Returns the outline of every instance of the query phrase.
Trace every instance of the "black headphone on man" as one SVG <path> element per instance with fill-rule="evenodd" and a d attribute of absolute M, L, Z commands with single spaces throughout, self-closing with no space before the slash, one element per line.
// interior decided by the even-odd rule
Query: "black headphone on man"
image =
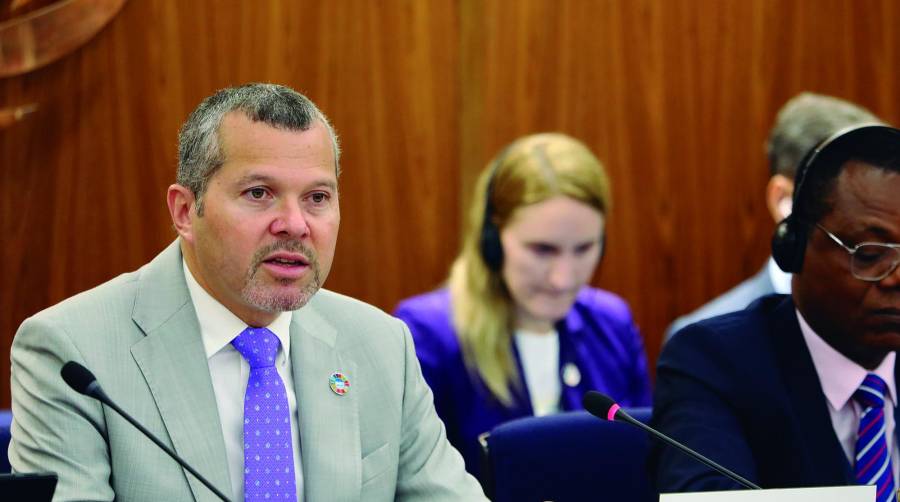
<path fill-rule="evenodd" d="M 803 189 L 809 182 L 810 177 L 822 169 L 815 166 L 831 163 L 843 163 L 853 157 L 846 152 L 851 149 L 856 152 L 862 150 L 861 145 L 871 144 L 882 145 L 887 141 L 900 142 L 900 129 L 882 125 L 865 124 L 848 127 L 836 132 L 820 143 L 803 157 L 798 168 L 793 196 L 792 213 L 781 221 L 776 227 L 771 241 L 772 255 L 777 265 L 784 271 L 790 273 L 799 273 L 802 269 L 809 232 L 808 224 L 798 213 L 806 207 L 804 195 L 809 189 Z"/>
<path fill-rule="evenodd" d="M 488 269 L 499 273 L 502 269 L 504 256 L 500 234 L 500 229 L 493 219 L 495 210 L 492 201 L 495 179 L 500 166 L 504 163 L 511 147 L 515 142 L 506 147 L 497 157 L 491 166 L 490 173 L 485 192 L 485 206 L 480 238 L 480 247 L 481 255 Z M 600 260 L 604 257 L 606 240 L 604 231 L 600 237 Z"/>

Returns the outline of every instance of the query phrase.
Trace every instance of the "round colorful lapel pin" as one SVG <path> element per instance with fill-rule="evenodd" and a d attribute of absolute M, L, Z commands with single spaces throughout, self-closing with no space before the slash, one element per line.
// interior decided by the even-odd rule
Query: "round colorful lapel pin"
<path fill-rule="evenodd" d="M 329 385 L 332 391 L 337 395 L 342 396 L 348 393 L 350 389 L 350 381 L 343 373 L 336 371 L 330 376 L 329 381 Z"/>

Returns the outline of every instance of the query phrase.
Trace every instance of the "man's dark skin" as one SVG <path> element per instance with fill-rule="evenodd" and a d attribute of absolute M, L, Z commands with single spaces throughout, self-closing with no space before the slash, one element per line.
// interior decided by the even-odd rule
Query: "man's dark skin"
<path fill-rule="evenodd" d="M 815 332 L 839 352 L 869 370 L 876 368 L 888 353 L 900 349 L 900 266 L 896 267 L 889 275 L 877 282 L 867 282 L 854 277 L 850 271 L 850 255 L 813 224 L 810 231 L 802 271 L 792 277 L 793 298 L 800 312 Z M 900 243 L 900 173 L 876 167 L 857 160 L 849 160 L 835 180 L 827 200 L 832 208 L 817 222 L 851 247 L 862 242 Z"/>

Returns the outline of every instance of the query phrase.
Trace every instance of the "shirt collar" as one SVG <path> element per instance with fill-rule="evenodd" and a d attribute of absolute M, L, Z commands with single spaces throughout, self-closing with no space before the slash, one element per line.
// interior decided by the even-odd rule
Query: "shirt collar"
<path fill-rule="evenodd" d="M 825 395 L 834 410 L 842 410 L 862 383 L 869 371 L 840 353 L 821 338 L 808 324 L 799 311 L 796 311 L 797 316 L 804 339 L 808 348 Z M 871 372 L 882 378 L 887 384 L 889 396 L 892 406 L 896 407 L 897 403 L 895 378 L 894 373 L 896 353 L 890 351 L 879 366 Z"/>
<path fill-rule="evenodd" d="M 230 346 L 230 342 L 244 330 L 248 325 L 208 293 L 196 280 L 183 259 L 182 261 L 184 275 L 200 327 L 202 341 L 208 359 L 223 349 Z M 290 325 L 292 317 L 292 312 L 283 312 L 266 328 L 273 332 L 279 339 L 285 358 L 290 352 Z"/>

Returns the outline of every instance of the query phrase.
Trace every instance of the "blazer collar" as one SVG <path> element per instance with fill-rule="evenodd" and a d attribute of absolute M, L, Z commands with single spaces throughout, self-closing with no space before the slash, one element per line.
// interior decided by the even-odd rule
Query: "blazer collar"
<path fill-rule="evenodd" d="M 359 392 L 353 392 L 353 380 L 359 376 L 356 363 L 339 345 L 338 331 L 317 306 L 327 292 L 319 292 L 306 306 L 294 312 L 291 327 L 291 356 L 294 386 L 297 397 L 305 500 L 353 501 L 362 499 L 361 491 L 362 475 L 360 423 L 358 409 Z M 342 373 L 351 383 L 350 391 L 341 396 L 332 390 L 329 379 L 336 373 Z"/>
<path fill-rule="evenodd" d="M 131 354 L 146 380 L 175 451 L 223 492 L 229 493 L 231 485 L 216 402 L 196 315 L 187 288 L 183 274 L 180 241 L 176 240 L 153 260 L 141 269 L 132 317 L 134 321 L 146 336 L 131 347 Z M 196 500 L 211 500 L 212 495 L 195 477 L 184 472 Z"/>
<path fill-rule="evenodd" d="M 147 382 L 176 452 L 221 490 L 228 493 L 231 485 L 215 397 L 196 316 L 182 270 L 182 254 L 178 239 L 142 269 L 132 318 L 147 336 L 130 349 Z M 362 472 L 358 393 L 352 392 L 352 383 L 357 371 L 356 363 L 340 349 L 337 329 L 316 307 L 323 293 L 319 293 L 303 308 L 294 312 L 290 328 L 293 381 L 298 404 L 298 419 L 305 500 L 351 501 L 360 499 Z M 351 382 L 351 392 L 341 396 L 330 390 L 329 379 L 336 372 L 342 372 Z M 209 499 L 213 495 L 193 477 L 185 473 L 195 499 Z"/>
<path fill-rule="evenodd" d="M 804 451 L 808 458 L 803 462 L 798 461 L 798 465 L 816 466 L 814 473 L 809 473 L 810 479 L 818 479 L 821 486 L 834 484 L 836 480 L 842 480 L 849 485 L 855 483 L 850 465 L 837 438 L 831 421 L 827 403 L 811 357 L 803 339 L 795 311 L 795 306 L 790 296 L 786 296 L 775 308 L 770 333 L 778 364 L 781 370 L 788 393 L 792 401 L 792 410 L 796 417 L 796 423 L 803 425 L 799 429 L 805 447 Z"/>

